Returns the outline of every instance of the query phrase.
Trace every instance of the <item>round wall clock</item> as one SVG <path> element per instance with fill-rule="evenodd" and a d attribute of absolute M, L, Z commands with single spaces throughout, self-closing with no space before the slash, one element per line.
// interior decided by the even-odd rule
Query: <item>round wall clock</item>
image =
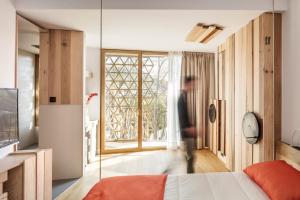
<path fill-rule="evenodd" d="M 209 113 L 208 111 L 209 117 L 209 119 L 211 123 L 214 123 L 216 120 L 216 108 L 214 104 L 211 104 L 209 107 Z"/>
<path fill-rule="evenodd" d="M 246 140 L 249 144 L 253 144 L 257 143 L 257 142 L 259 138 L 259 126 L 257 118 L 253 112 L 247 112 L 244 116 L 242 123 L 242 127 L 244 136 L 245 136 Z"/>

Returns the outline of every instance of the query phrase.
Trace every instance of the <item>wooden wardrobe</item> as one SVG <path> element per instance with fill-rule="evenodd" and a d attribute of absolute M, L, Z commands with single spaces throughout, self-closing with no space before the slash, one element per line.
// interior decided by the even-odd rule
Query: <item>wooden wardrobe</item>
<path fill-rule="evenodd" d="M 281 14 L 274 14 L 274 32 L 273 29 L 273 13 L 265 13 L 249 22 L 249 23 L 227 39 L 224 44 L 220 45 L 218 49 L 218 63 L 216 72 L 217 82 L 216 87 L 219 100 L 224 101 L 225 120 L 220 120 L 220 127 L 225 127 L 225 131 L 224 135 L 221 139 L 221 143 L 224 143 L 225 153 L 223 159 L 228 169 L 235 171 L 239 171 L 254 163 L 271 160 L 274 158 L 274 142 L 280 138 L 281 124 Z M 242 126 L 243 115 L 247 112 L 254 112 L 259 119 L 261 136 L 258 143 L 253 145 L 247 143 L 243 135 Z"/>

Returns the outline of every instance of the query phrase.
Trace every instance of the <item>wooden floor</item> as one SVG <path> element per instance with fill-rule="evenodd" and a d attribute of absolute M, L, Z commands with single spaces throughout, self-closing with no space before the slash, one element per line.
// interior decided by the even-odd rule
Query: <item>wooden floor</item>
<path fill-rule="evenodd" d="M 200 173 L 217 172 L 228 172 L 228 170 L 225 166 L 223 162 L 217 158 L 218 157 L 211 152 L 212 151 L 206 150 L 198 150 L 196 154 L 196 158 L 195 169 L 196 173 Z"/>
<path fill-rule="evenodd" d="M 82 199 L 94 184 L 98 182 L 99 176 L 99 164 L 96 163 L 89 170 L 80 180 L 60 196 L 56 199 L 59 200 L 78 200 Z M 228 172 L 228 171 L 222 161 L 219 160 L 214 154 L 207 150 L 200 150 L 196 152 L 196 156 L 195 169 L 196 173 L 219 172 Z M 114 156 L 104 156 L 105 158 L 104 160 L 110 157 L 114 159 L 119 159 L 117 158 L 123 155 L 118 154 L 120 155 Z"/>

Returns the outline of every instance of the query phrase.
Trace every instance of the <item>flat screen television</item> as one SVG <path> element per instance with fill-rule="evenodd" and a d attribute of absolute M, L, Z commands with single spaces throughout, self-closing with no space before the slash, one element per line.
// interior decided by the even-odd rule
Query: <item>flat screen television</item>
<path fill-rule="evenodd" d="M 1 148 L 10 144 L 18 142 L 18 90 L 16 89 L 1 89 L 0 87 L 0 148 Z"/>

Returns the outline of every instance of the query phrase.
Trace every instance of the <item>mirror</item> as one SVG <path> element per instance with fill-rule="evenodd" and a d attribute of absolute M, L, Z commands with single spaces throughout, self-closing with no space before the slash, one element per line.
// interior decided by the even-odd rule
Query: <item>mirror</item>
<path fill-rule="evenodd" d="M 43 31 L 41 28 L 19 15 L 17 17 L 17 30 L 18 28 L 17 39 L 18 49 L 17 58 L 16 81 L 19 92 L 19 138 L 20 142 L 18 148 L 23 149 L 33 148 L 38 146 L 38 132 L 39 122 L 38 118 L 39 114 L 39 44 L 40 32 Z"/>

